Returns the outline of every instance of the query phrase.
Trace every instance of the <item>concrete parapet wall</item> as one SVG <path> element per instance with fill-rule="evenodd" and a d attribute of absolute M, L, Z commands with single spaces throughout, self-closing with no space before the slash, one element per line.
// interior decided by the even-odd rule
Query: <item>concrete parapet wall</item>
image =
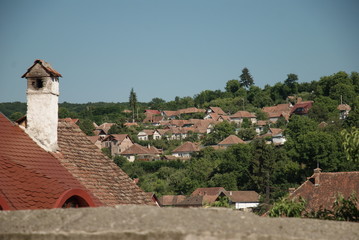
<path fill-rule="evenodd" d="M 147 206 L 121 205 L 113 208 L 108 207 L 73 209 L 64 209 L 13 211 L 6 211 L 0 212 L 0 239 L 41 239 L 59 240 L 66 239 L 109 239 L 132 239 L 136 240 L 143 239 L 183 239 L 187 240 L 198 239 L 240 239 L 252 240 L 287 239 L 342 239 L 359 239 L 359 225 L 355 223 L 315 220 L 309 219 L 277 218 L 260 217 L 253 214 L 225 209 L 201 209 L 191 208 L 187 209 L 175 208 L 162 208 Z"/>

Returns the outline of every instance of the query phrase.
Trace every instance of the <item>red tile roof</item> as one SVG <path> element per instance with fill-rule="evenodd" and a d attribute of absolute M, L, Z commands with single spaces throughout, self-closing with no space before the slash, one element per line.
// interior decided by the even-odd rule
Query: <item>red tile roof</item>
<path fill-rule="evenodd" d="M 246 143 L 243 140 L 238 137 L 234 135 L 231 135 L 229 136 L 217 144 L 220 145 L 232 145 L 242 143 Z"/>
<path fill-rule="evenodd" d="M 190 142 L 185 142 L 185 143 L 181 145 L 172 151 L 172 153 L 183 152 L 196 152 L 200 150 L 198 146 L 194 143 Z"/>
<path fill-rule="evenodd" d="M 212 111 L 214 113 L 220 115 L 226 115 L 224 111 L 219 107 L 209 107 Z"/>
<path fill-rule="evenodd" d="M 145 112 L 146 116 L 147 114 L 154 115 L 159 115 L 162 113 L 158 110 L 150 110 L 149 109 L 145 110 Z"/>
<path fill-rule="evenodd" d="M 195 196 L 212 195 L 217 195 L 221 193 L 222 192 L 227 191 L 222 187 L 212 187 L 208 188 L 198 188 L 193 192 L 192 192 L 191 196 Z"/>
<path fill-rule="evenodd" d="M 350 111 L 351 109 L 351 107 L 349 105 L 345 104 L 341 104 L 339 105 L 338 105 L 337 109 L 341 111 Z"/>
<path fill-rule="evenodd" d="M 110 129 L 114 124 L 115 126 L 115 123 L 104 123 L 97 127 L 97 130 L 101 130 L 105 132 L 107 134 Z"/>
<path fill-rule="evenodd" d="M 136 143 L 132 145 L 127 149 L 120 154 L 123 155 L 145 155 L 149 154 L 149 155 L 153 154 L 156 155 L 160 154 L 160 151 L 156 148 L 154 146 L 146 147 L 140 145 Z"/>
<path fill-rule="evenodd" d="M 300 197 L 304 198 L 307 204 L 307 211 L 317 211 L 321 208 L 331 210 L 334 202 L 338 194 L 340 194 L 346 198 L 348 198 L 353 192 L 358 200 L 359 198 L 359 172 L 320 172 L 320 169 L 316 169 L 314 174 L 291 194 L 289 198 L 295 198 Z M 359 202 L 357 207 L 359 208 Z"/>
<path fill-rule="evenodd" d="M 113 161 L 102 154 L 101 150 L 91 143 L 77 125 L 64 121 L 59 120 L 58 129 L 58 144 L 61 150 L 61 154 L 54 154 L 61 162 L 62 165 L 69 171 L 90 191 L 105 205 L 112 206 L 119 204 L 154 204 L 146 195 Z"/>
<path fill-rule="evenodd" d="M 90 198 L 94 201 L 97 206 L 103 204 L 89 191 L 66 169 L 62 166 L 60 162 L 49 153 L 45 151 L 40 147 L 18 126 L 9 121 L 4 115 L 0 114 L 0 156 L 2 164 L 0 176 L 0 188 L 2 191 L 3 198 L 8 199 L 11 209 L 29 209 L 54 207 L 59 194 L 65 191 L 75 189 L 79 189 L 88 194 Z"/>
<path fill-rule="evenodd" d="M 162 195 L 158 200 L 160 206 L 173 206 L 181 202 L 185 199 L 186 199 L 186 196 L 182 195 Z"/>
<path fill-rule="evenodd" d="M 253 118 L 257 117 L 253 114 L 247 111 L 239 111 L 237 112 L 233 115 L 230 116 L 230 118 Z"/>
<path fill-rule="evenodd" d="M 254 202 L 259 202 L 260 195 L 257 192 L 253 191 L 225 191 L 226 196 L 228 196 L 232 202 L 239 202 L 243 203 Z"/>
<path fill-rule="evenodd" d="M 107 136 L 103 139 L 104 141 L 114 139 L 119 142 L 121 143 L 124 140 L 128 137 L 129 138 L 131 137 L 127 134 L 111 134 Z"/>
<path fill-rule="evenodd" d="M 291 114 L 299 114 L 299 115 L 303 114 L 307 114 L 310 109 L 312 108 L 313 102 L 314 101 L 302 101 L 304 102 L 300 102 L 294 105 L 291 110 Z"/>

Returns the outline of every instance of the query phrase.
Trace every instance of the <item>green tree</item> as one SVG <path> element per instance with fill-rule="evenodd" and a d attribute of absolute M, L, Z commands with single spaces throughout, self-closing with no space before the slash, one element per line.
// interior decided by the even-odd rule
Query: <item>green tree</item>
<path fill-rule="evenodd" d="M 269 213 L 270 218 L 271 217 L 301 217 L 305 210 L 306 204 L 306 202 L 302 199 L 294 199 L 282 198 L 282 199 L 274 203 L 274 204 Z"/>
<path fill-rule="evenodd" d="M 20 118 L 24 116 L 21 112 L 15 112 L 10 115 L 10 120 L 15 121 L 19 120 Z"/>
<path fill-rule="evenodd" d="M 135 113 L 137 109 L 137 98 L 136 93 L 135 93 L 133 88 L 132 88 L 130 93 L 129 100 L 129 105 L 131 106 L 132 112 L 132 122 L 135 122 Z"/>
<path fill-rule="evenodd" d="M 331 98 L 323 96 L 322 96 L 315 98 L 313 106 L 309 111 L 308 116 L 318 122 L 333 120 L 338 118 L 337 105 L 338 107 L 337 101 L 331 99 Z"/>
<path fill-rule="evenodd" d="M 293 115 L 290 119 L 287 125 L 287 128 L 285 132 L 286 136 L 295 140 L 301 135 L 311 131 L 315 131 L 317 128 L 317 123 L 313 120 L 309 118 L 295 115 Z"/>
<path fill-rule="evenodd" d="M 357 164 L 359 163 L 359 129 L 355 127 L 350 128 L 352 129 L 346 130 L 348 129 L 343 129 L 341 132 L 341 134 L 343 138 L 343 145 L 344 151 L 346 155 L 347 160 L 351 161 Z"/>
<path fill-rule="evenodd" d="M 344 155 L 341 150 L 340 141 L 337 137 L 331 134 L 325 132 L 317 131 L 311 131 L 306 133 L 299 136 L 295 145 L 295 148 L 297 153 L 297 157 L 295 158 L 298 162 L 306 164 L 307 174 L 309 174 L 315 168 L 319 165 L 323 169 L 326 171 L 336 171 L 340 170 L 341 163 L 342 159 L 343 161 Z"/>
<path fill-rule="evenodd" d="M 227 80 L 226 86 L 225 88 L 227 92 L 232 93 L 234 96 L 235 94 L 241 87 L 241 85 L 239 81 L 235 79 L 233 79 L 228 81 Z"/>
<path fill-rule="evenodd" d="M 78 125 L 83 132 L 87 135 L 90 136 L 94 136 L 94 133 L 93 132 L 95 129 L 94 125 L 92 120 L 88 119 L 81 119 L 78 124 Z"/>
<path fill-rule="evenodd" d="M 149 105 L 151 109 L 160 110 L 164 110 L 164 107 L 166 103 L 166 101 L 161 98 L 155 97 L 157 98 L 153 98 L 149 103 Z"/>
<path fill-rule="evenodd" d="M 241 86 L 246 87 L 244 88 L 248 88 L 254 84 L 254 81 L 248 69 L 248 67 L 247 69 L 246 67 L 242 69 L 242 74 L 240 76 L 240 82 Z"/>
<path fill-rule="evenodd" d="M 203 139 L 203 143 L 205 146 L 217 144 L 219 142 L 223 140 L 230 135 L 235 134 L 235 128 L 236 128 L 234 124 L 227 121 L 224 121 L 220 123 L 215 125 L 211 133 L 207 134 L 207 136 Z"/>
<path fill-rule="evenodd" d="M 240 129 L 239 129 L 237 134 L 239 137 L 240 138 L 245 141 L 253 140 L 256 135 L 257 135 L 256 131 L 252 128 L 242 128 Z"/>

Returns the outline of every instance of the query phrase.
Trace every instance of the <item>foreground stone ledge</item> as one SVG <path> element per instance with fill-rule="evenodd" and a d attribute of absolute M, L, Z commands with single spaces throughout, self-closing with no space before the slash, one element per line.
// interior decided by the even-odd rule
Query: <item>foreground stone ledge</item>
<path fill-rule="evenodd" d="M 13 211 L 0 211 L 0 239 L 41 239 L 59 240 L 66 239 L 126 239 L 133 240 L 146 239 L 183 239 L 187 240 L 198 239 L 240 239 L 246 240 L 297 239 L 359 239 L 359 223 L 327 221 L 308 219 L 280 218 L 272 218 L 260 217 L 253 214 L 226 209 L 168 208 L 162 208 L 147 206 L 123 205 L 112 207 L 72 209 L 64 209 Z"/>

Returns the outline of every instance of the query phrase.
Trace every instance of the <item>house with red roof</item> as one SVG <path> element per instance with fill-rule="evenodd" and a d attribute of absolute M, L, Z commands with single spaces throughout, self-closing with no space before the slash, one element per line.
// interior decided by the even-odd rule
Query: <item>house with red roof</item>
<path fill-rule="evenodd" d="M 300 186 L 296 189 L 290 189 L 290 199 L 297 199 L 300 197 L 304 199 L 306 203 L 306 211 L 309 212 L 327 209 L 328 210 L 333 210 L 333 204 L 339 195 L 340 195 L 347 199 L 353 194 L 359 200 L 359 172 L 322 172 L 320 168 L 315 168 L 312 176 L 307 178 L 307 180 Z M 357 204 L 357 208 L 359 208 L 359 201 Z"/>
<path fill-rule="evenodd" d="M 58 120 L 59 77 L 62 76 L 47 63 L 37 59 L 23 76 L 27 81 L 27 102 L 28 106 L 26 118 L 22 119 L 24 124 L 15 124 L 0 113 L 0 209 L 5 210 L 55 208 L 68 207 L 81 207 L 114 206 L 120 204 L 145 204 L 154 205 L 150 198 L 110 159 L 103 155 L 101 151 L 95 146 L 72 120 L 66 119 Z"/>
<path fill-rule="evenodd" d="M 172 151 L 172 155 L 176 157 L 183 158 L 191 158 L 192 154 L 193 154 L 196 152 L 200 151 L 200 149 L 198 145 L 194 143 L 188 141 L 178 147 Z"/>
<path fill-rule="evenodd" d="M 138 139 L 142 141 L 146 141 L 154 139 L 153 138 L 154 130 L 150 129 L 145 129 L 141 131 L 137 134 Z"/>
<path fill-rule="evenodd" d="M 238 137 L 234 135 L 231 135 L 229 136 L 220 142 L 219 141 L 218 146 L 223 147 L 221 148 L 226 148 L 232 145 L 243 143 L 246 143 L 243 140 Z"/>
<path fill-rule="evenodd" d="M 130 136 L 127 134 L 109 134 L 111 135 L 107 135 L 102 141 L 102 148 L 108 148 L 110 151 L 112 156 L 114 156 L 118 155 L 133 145 L 134 143 Z"/>
<path fill-rule="evenodd" d="M 174 206 L 180 202 L 182 202 L 187 197 L 184 195 L 164 195 L 159 198 L 158 197 L 158 202 L 161 207 L 170 207 Z"/>
<path fill-rule="evenodd" d="M 277 146 L 280 145 L 284 145 L 284 144 L 287 140 L 285 136 L 284 135 L 284 130 L 279 128 L 269 128 L 269 129 L 267 133 L 257 137 L 262 138 L 270 138 L 270 141 L 266 142 L 269 144 L 273 143 L 273 144 Z"/>
<path fill-rule="evenodd" d="M 247 111 L 239 111 L 234 114 L 228 117 L 231 119 L 229 120 L 239 124 L 241 124 L 242 123 L 244 119 L 248 119 L 252 124 L 255 124 L 257 120 L 256 117 L 256 115 Z"/>
<path fill-rule="evenodd" d="M 211 187 L 207 188 L 197 188 L 190 196 L 186 198 L 182 201 L 175 204 L 175 206 L 180 207 L 201 207 L 210 205 L 216 202 L 222 197 L 228 197 L 228 203 L 234 207 L 234 208 L 239 210 L 250 209 L 257 207 L 259 205 L 259 201 L 260 195 L 254 191 L 227 191 L 222 187 Z"/>
<path fill-rule="evenodd" d="M 291 103 L 287 103 L 283 104 L 279 104 L 275 106 L 265 107 L 262 108 L 262 111 L 267 114 L 268 117 L 270 122 L 274 123 L 278 121 L 278 119 L 282 117 L 283 118 L 287 121 L 289 120 L 289 118 L 291 111 L 292 107 Z"/>
<path fill-rule="evenodd" d="M 312 101 L 302 101 L 297 103 L 292 107 L 290 115 L 294 115 L 292 114 L 299 115 L 307 115 L 309 111 L 312 107 L 314 102 Z"/>
<path fill-rule="evenodd" d="M 148 161 L 159 160 L 162 152 L 155 147 L 153 146 L 148 145 L 147 147 L 142 146 L 136 143 L 134 143 L 134 144 L 124 151 L 119 154 L 129 159 L 128 160 L 128 161 L 133 162 L 136 160 L 143 161 Z"/>
<path fill-rule="evenodd" d="M 351 109 L 351 107 L 347 104 L 343 104 L 343 103 L 339 105 L 338 104 L 337 110 L 339 110 L 339 119 L 341 119 L 342 120 L 347 118 Z"/>

